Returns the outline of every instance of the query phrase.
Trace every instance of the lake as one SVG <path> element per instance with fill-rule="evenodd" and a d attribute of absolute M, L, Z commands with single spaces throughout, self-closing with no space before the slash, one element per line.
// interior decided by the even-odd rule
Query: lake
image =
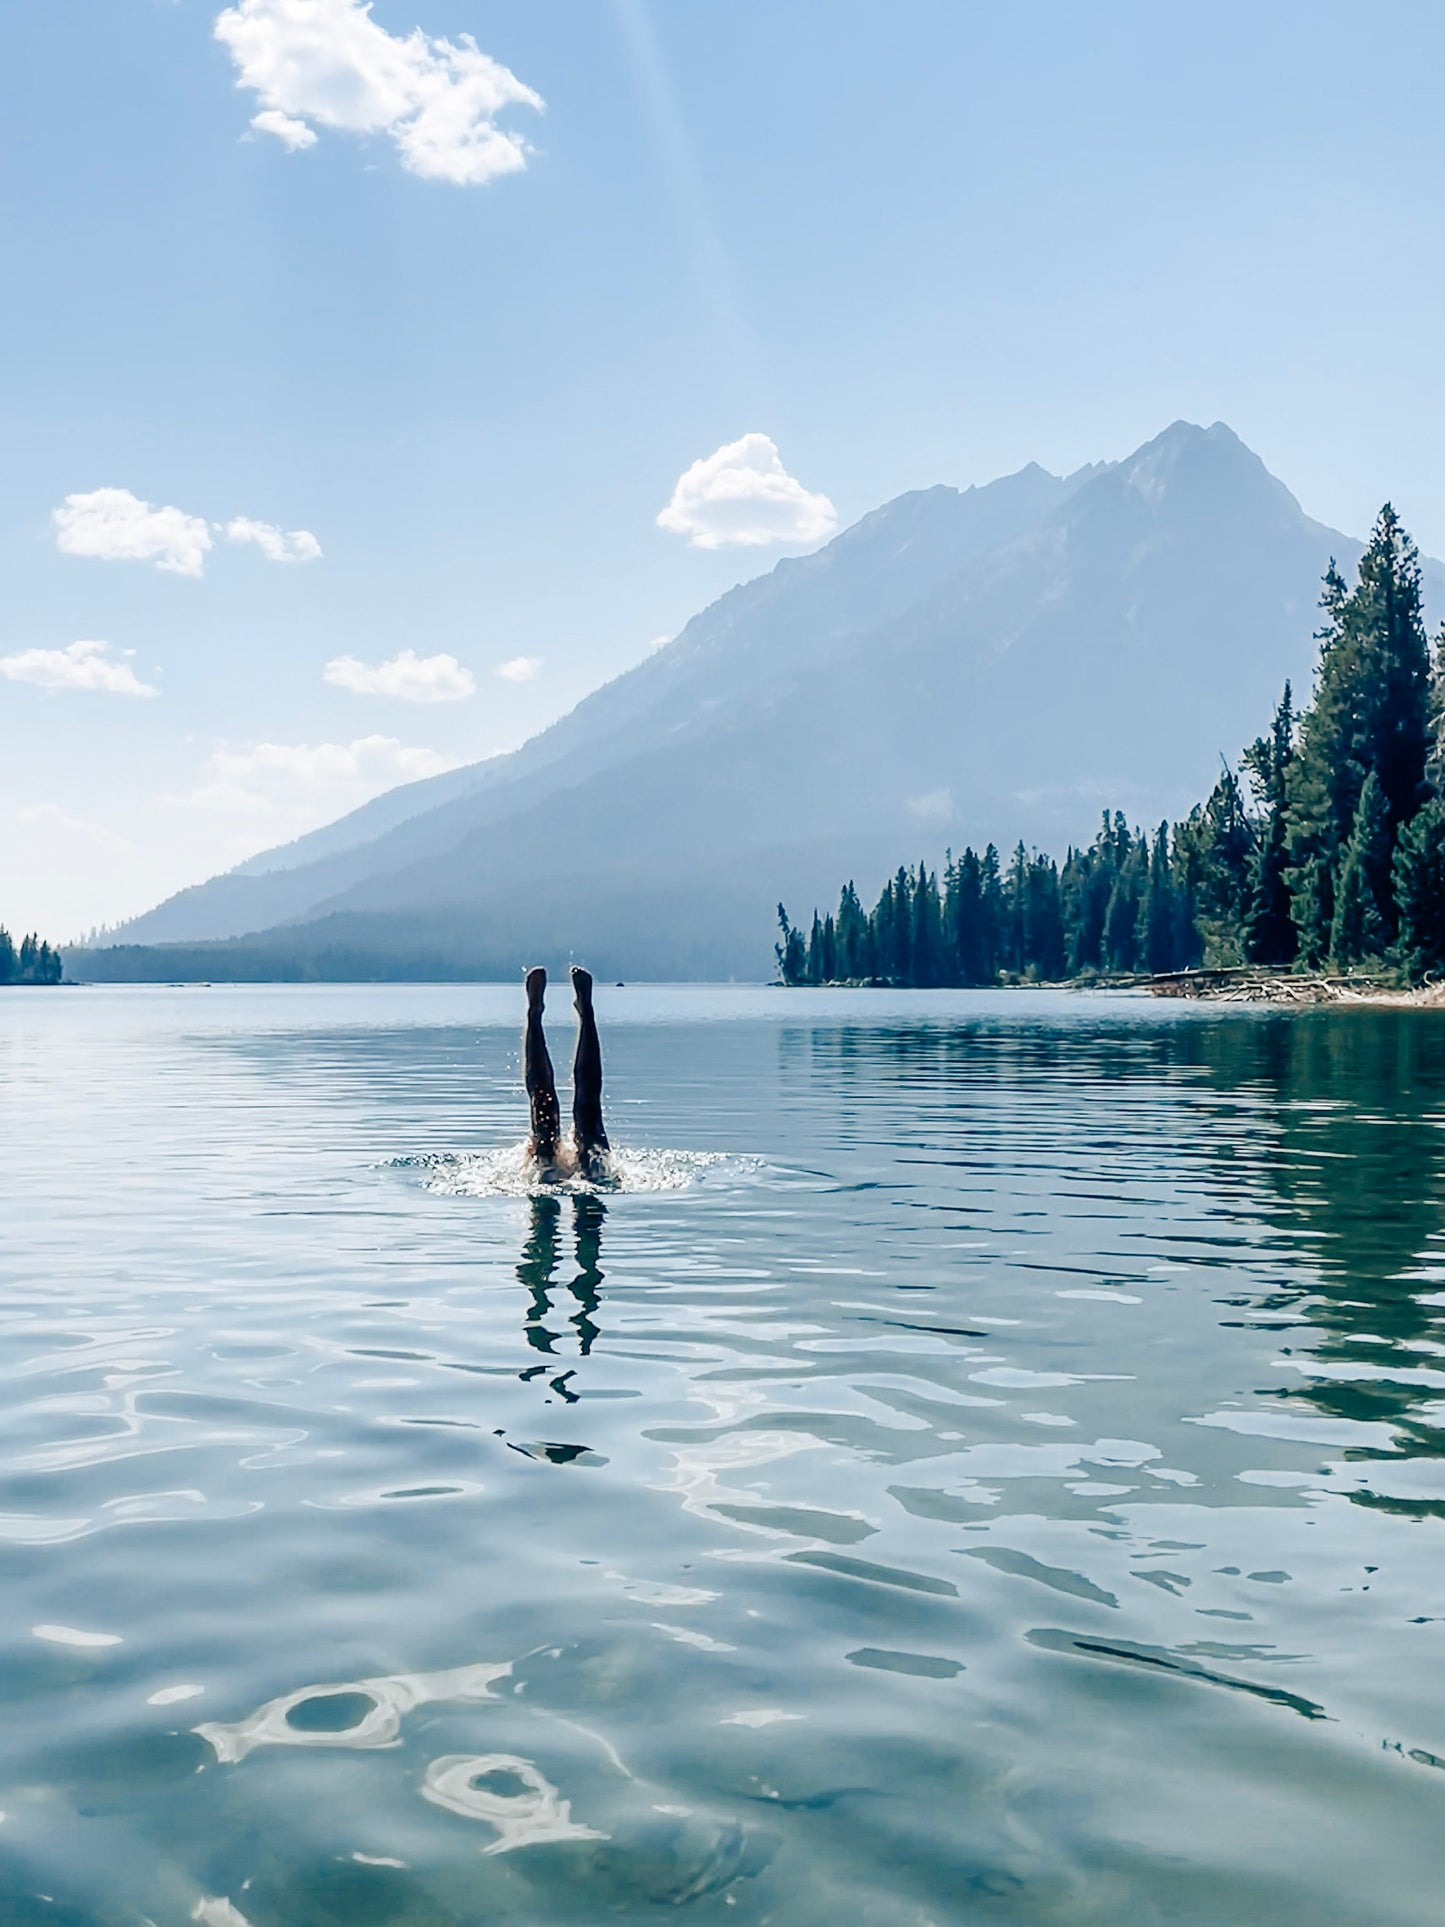
<path fill-rule="evenodd" d="M 518 987 L 101 988 L 0 993 L 0 1559 L 0 1921 L 334 1927 L 656 1920 L 905 1927 L 947 1922 L 1436 1923 L 1445 1803 L 1445 1021 L 1436 1012 L 1224 1010 L 1056 992 L 909 993 L 599 986 L 609 1122 L 625 1180 L 612 1194 L 526 1195 Z M 552 990 L 551 1038 L 561 1077 L 574 1035 L 564 995 Z"/>

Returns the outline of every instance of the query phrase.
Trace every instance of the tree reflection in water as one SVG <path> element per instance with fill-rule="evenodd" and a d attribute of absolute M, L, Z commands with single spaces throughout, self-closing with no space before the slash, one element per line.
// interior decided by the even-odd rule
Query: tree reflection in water
<path fill-rule="evenodd" d="M 1393 1448 L 1351 1447 L 1349 1459 L 1445 1457 L 1441 1397 L 1445 1348 L 1445 1028 L 1437 1013 L 1364 1009 L 1190 1026 L 1199 1061 L 1224 1088 L 1252 1086 L 1264 1096 L 1269 1143 L 1258 1164 L 1270 1194 L 1265 1207 L 1312 1266 L 1310 1281 L 1273 1292 L 1268 1304 L 1309 1323 L 1309 1363 L 1323 1374 L 1281 1393 L 1334 1419 L 1393 1427 Z M 1357 1501 L 1410 1516 L 1445 1516 L 1445 1502 L 1357 1492 Z"/>
<path fill-rule="evenodd" d="M 1039 1183 L 1138 1211 L 1159 1186 L 1203 1187 L 1222 1203 L 1220 1258 L 1238 1251 L 1235 1222 L 1273 1226 L 1280 1262 L 1225 1299 L 1222 1323 L 1280 1328 L 1280 1353 L 1301 1369 L 1270 1388 L 1272 1397 L 1340 1422 L 1390 1428 L 1391 1443 L 1363 1437 L 1342 1450 L 1346 1461 L 1445 1459 L 1445 1019 L 1439 1012 L 1364 1007 L 1291 1012 L 1195 1010 L 1146 1023 L 1079 1014 L 1058 1022 L 962 1021 L 788 1030 L 779 1039 L 785 1086 L 818 1080 L 835 1094 L 838 1143 L 866 1145 L 877 1125 L 869 1110 L 908 1089 L 912 1124 L 898 1141 L 902 1160 L 920 1173 L 911 1201 L 933 1213 L 946 1210 L 984 1233 L 999 1226 L 1000 1201 Z M 1445 1499 L 1353 1491 L 1356 1502 L 1413 1517 L 1445 1516 Z"/>

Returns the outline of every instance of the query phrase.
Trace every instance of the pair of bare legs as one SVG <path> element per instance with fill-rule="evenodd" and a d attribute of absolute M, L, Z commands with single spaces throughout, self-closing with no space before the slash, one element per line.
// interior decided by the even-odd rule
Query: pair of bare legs
<path fill-rule="evenodd" d="M 573 1155 L 569 1161 L 561 1145 L 561 1119 L 553 1069 L 543 1030 L 543 1008 L 546 985 L 546 970 L 536 967 L 526 974 L 527 1016 L 524 1038 L 524 1076 L 531 1114 L 529 1153 L 544 1177 L 554 1179 L 568 1174 L 569 1167 L 588 1180 L 608 1176 L 610 1149 L 603 1122 L 601 1053 L 592 1002 L 592 977 L 586 970 L 573 966 L 571 977 L 580 1026 L 573 1068 Z"/>

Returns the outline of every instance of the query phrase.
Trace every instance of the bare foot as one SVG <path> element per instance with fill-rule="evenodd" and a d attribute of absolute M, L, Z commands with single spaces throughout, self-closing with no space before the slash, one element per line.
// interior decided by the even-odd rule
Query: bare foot
<path fill-rule="evenodd" d="M 547 977 L 545 968 L 535 967 L 527 972 L 525 978 L 525 988 L 529 1013 L 537 1012 L 542 1009 Z"/>
<path fill-rule="evenodd" d="M 570 972 L 574 993 L 575 1005 L 580 1014 L 591 1006 L 593 979 L 591 973 L 579 966 L 573 965 Z"/>

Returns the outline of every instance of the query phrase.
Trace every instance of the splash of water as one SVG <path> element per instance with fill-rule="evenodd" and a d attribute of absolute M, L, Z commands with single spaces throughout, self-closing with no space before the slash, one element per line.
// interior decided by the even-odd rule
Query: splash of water
<path fill-rule="evenodd" d="M 395 1160 L 398 1166 L 420 1170 L 425 1188 L 440 1195 L 475 1197 L 670 1192 L 688 1189 L 697 1184 L 749 1174 L 761 1170 L 764 1160 L 716 1152 L 615 1147 L 610 1154 L 610 1174 L 602 1180 L 589 1179 L 575 1173 L 544 1181 L 524 1141 L 478 1153 L 437 1153 Z"/>

